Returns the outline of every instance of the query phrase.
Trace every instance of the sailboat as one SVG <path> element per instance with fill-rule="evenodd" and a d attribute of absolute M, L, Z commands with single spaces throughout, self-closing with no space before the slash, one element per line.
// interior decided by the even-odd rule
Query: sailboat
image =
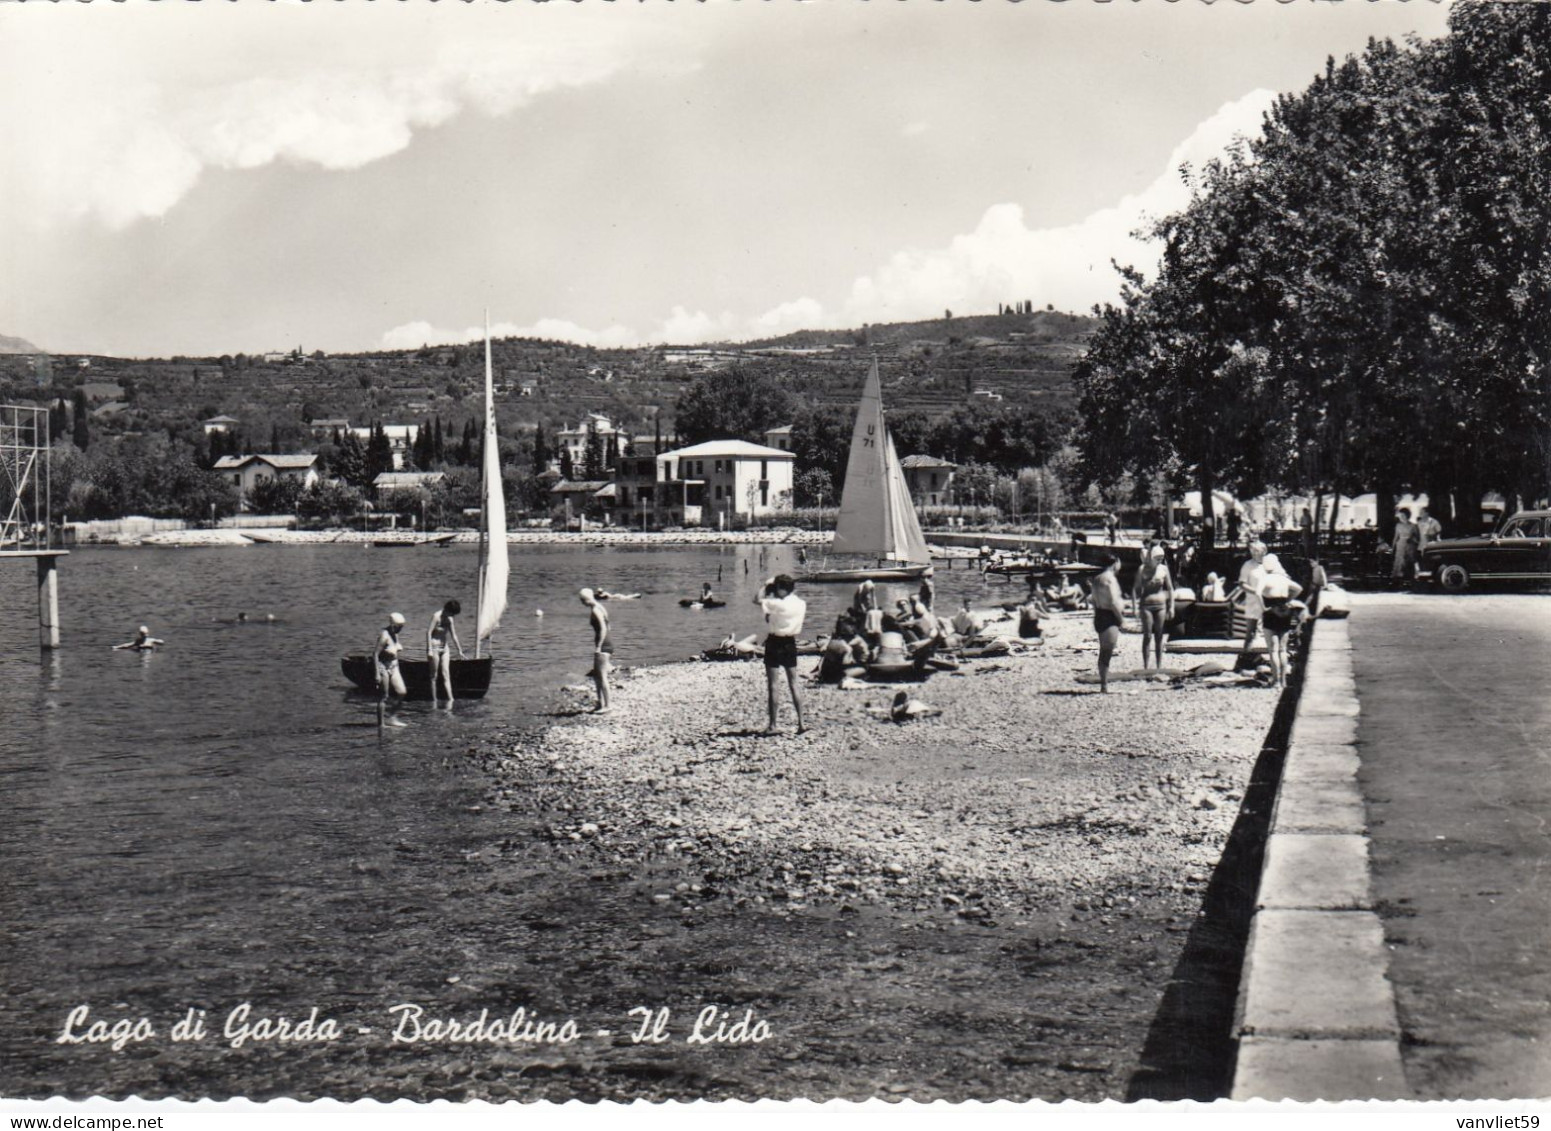
<path fill-rule="evenodd" d="M 485 343 L 485 394 L 481 486 L 482 506 L 473 658 L 451 659 L 453 694 L 458 699 L 481 699 L 489 689 L 493 665 L 492 657 L 481 654 L 484 644 L 498 627 L 506 608 L 509 567 L 505 504 L 496 431 L 491 350 L 487 312 Z M 400 659 L 399 665 L 409 699 L 433 699 L 429 659 Z M 371 654 L 354 653 L 341 658 L 342 673 L 361 690 L 377 692 L 376 664 Z"/>
<path fill-rule="evenodd" d="M 903 470 L 884 419 L 878 365 L 875 357 L 865 383 L 854 426 L 838 520 L 832 541 L 831 554 L 868 555 L 878 564 L 868 568 L 823 569 L 803 575 L 801 581 L 838 582 L 868 580 L 904 580 L 921 576 L 930 565 L 930 556 L 903 474 Z"/>

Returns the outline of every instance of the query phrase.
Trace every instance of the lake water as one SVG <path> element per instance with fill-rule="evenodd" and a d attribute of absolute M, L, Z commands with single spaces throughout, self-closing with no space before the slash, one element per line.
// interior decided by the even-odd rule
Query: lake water
<path fill-rule="evenodd" d="M 495 643 L 496 668 L 489 697 L 447 712 L 410 704 L 402 712 L 409 725 L 378 745 L 373 699 L 353 693 L 339 671 L 340 654 L 369 648 L 389 610 L 406 614 L 409 653 L 422 654 L 425 625 L 442 600 L 463 602 L 465 645 L 471 653 L 475 547 L 376 549 L 359 544 L 236 548 L 78 550 L 60 562 L 61 651 L 39 655 L 33 566 L 25 560 L 0 563 L 0 776 L 7 808 L 0 839 L 0 1061 L 24 1074 L 0 1073 L 0 1093 L 22 1079 L 65 1087 L 54 1037 L 70 1005 L 167 1010 L 192 1002 L 228 1003 L 262 991 L 305 1001 L 325 990 L 335 1001 L 399 995 L 397 958 L 407 949 L 444 950 L 471 936 L 498 941 L 506 928 L 499 904 L 448 906 L 449 870 L 492 838 L 489 814 L 476 811 L 485 783 L 461 754 L 472 743 L 539 722 L 562 685 L 581 682 L 591 657 L 590 633 L 574 590 L 583 583 L 645 596 L 611 605 L 618 664 L 628 666 L 683 659 L 734 630 L 741 635 L 763 629 L 751 595 L 764 575 L 797 569 L 795 547 L 513 547 L 509 610 Z M 974 570 L 938 571 L 939 606 L 952 607 L 961 593 L 1000 599 L 1020 588 L 983 583 Z M 831 625 L 849 586 L 806 586 L 810 634 Z M 719 611 L 687 611 L 677 605 L 710 580 L 730 604 Z M 157 653 L 112 652 L 143 623 L 169 644 Z M 760 683 L 750 680 L 750 722 L 761 721 Z M 280 622 L 235 624 L 237 612 Z"/>

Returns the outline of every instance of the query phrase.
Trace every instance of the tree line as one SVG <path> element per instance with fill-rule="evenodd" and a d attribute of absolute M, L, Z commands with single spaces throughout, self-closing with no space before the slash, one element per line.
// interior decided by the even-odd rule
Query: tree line
<path fill-rule="evenodd" d="M 1084 425 L 1078 438 L 1086 473 L 1101 480 L 1162 476 L 1174 489 L 1196 487 L 1209 509 L 1214 487 L 1254 496 L 1272 487 L 1313 495 L 1377 491 L 1383 521 L 1399 492 L 1425 492 L 1445 528 L 1476 529 L 1483 492 L 1499 491 L 1513 501 L 1544 499 L 1551 485 L 1551 6 L 1468 2 L 1452 9 L 1448 35 L 1430 43 L 1371 42 L 1362 54 L 1328 66 L 1305 91 L 1281 97 L 1265 119 L 1263 134 L 1191 176 L 1194 190 L 1190 206 L 1151 229 L 1164 250 L 1154 278 L 1127 268 L 1121 301 L 1098 310 L 1101 323 L 1075 373 Z"/>
<path fill-rule="evenodd" d="M 794 485 L 794 504 L 807 508 L 835 502 L 843 487 L 856 411 L 854 406 L 813 403 L 791 393 L 774 374 L 734 366 L 701 375 L 685 389 L 676 406 L 673 441 L 677 445 L 716 439 L 740 439 L 763 444 L 768 429 L 791 425 L 791 446 L 798 471 Z M 1013 481 L 1023 469 L 1046 467 L 1060 453 L 1073 426 L 1073 416 L 1064 409 L 973 399 L 940 416 L 912 410 L 887 413 L 888 426 L 899 455 L 930 454 L 964 467 L 984 468 L 984 474 Z"/>

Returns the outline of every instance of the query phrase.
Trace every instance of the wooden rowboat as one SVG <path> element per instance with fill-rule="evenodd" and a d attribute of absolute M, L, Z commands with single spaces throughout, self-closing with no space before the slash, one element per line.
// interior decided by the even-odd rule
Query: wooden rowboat
<path fill-rule="evenodd" d="M 451 668 L 454 697 L 458 699 L 479 699 L 485 696 L 489 688 L 492 672 L 492 657 L 487 656 L 479 658 L 452 659 Z M 430 661 L 426 659 L 399 659 L 399 669 L 405 682 L 408 700 L 432 700 Z M 378 690 L 375 662 L 369 653 L 352 653 L 341 658 L 341 671 L 359 690 L 376 694 Z"/>

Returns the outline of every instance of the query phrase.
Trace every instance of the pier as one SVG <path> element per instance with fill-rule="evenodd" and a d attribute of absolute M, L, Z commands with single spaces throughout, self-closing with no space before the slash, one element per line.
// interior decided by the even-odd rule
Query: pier
<path fill-rule="evenodd" d="M 25 405 L 0 405 L 0 559 L 33 559 L 37 570 L 39 643 L 45 652 L 59 648 L 58 560 L 69 552 L 51 547 L 50 539 L 54 526 L 51 513 L 49 410 L 45 407 Z"/>
<path fill-rule="evenodd" d="M 58 601 L 58 574 L 57 559 L 68 555 L 68 551 L 51 549 L 37 550 L 0 550 L 0 559 L 33 559 L 36 563 L 38 590 L 38 620 L 40 649 L 52 650 L 60 647 Z"/>

